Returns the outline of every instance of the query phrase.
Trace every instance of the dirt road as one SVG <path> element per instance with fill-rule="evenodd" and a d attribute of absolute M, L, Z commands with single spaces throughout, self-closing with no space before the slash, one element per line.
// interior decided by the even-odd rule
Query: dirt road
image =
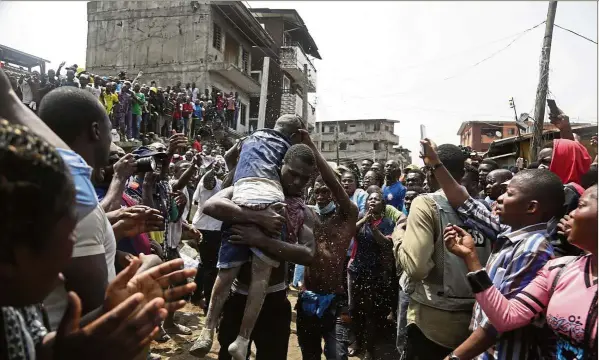
<path fill-rule="evenodd" d="M 188 304 L 186 307 L 176 313 L 175 317 L 176 321 L 192 329 L 194 334 L 187 336 L 173 335 L 169 341 L 161 344 L 156 342 L 152 342 L 152 352 L 161 355 L 162 359 L 173 360 L 196 360 L 198 359 L 188 354 L 188 350 L 191 346 L 193 342 L 198 336 L 204 324 L 205 318 L 202 310 L 194 305 Z M 379 360 L 398 359 L 398 356 L 394 349 L 394 340 L 391 327 L 379 347 L 379 352 L 386 355 Z M 302 360 L 301 352 L 297 340 L 295 318 L 295 309 L 291 326 L 291 335 L 289 343 L 288 360 Z M 219 348 L 218 340 L 215 343 L 211 352 L 205 359 L 217 360 Z M 297 298 L 296 293 L 292 291 L 288 297 L 294 307 Z M 355 357 L 351 359 L 360 359 L 360 357 Z M 251 359 L 256 359 L 252 354 Z M 323 355 L 322 359 L 325 359 Z"/>

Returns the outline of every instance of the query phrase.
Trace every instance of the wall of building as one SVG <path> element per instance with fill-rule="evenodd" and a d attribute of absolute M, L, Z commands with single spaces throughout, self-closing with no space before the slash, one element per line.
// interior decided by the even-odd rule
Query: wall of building
<path fill-rule="evenodd" d="M 503 124 L 499 123 L 472 122 L 469 126 L 466 126 L 463 133 L 460 137 L 460 144 L 464 146 L 469 146 L 474 150 L 480 152 L 487 151 L 491 143 L 496 140 L 511 137 L 518 136 L 518 126 L 514 123 L 507 123 Z M 495 134 L 498 131 L 502 133 L 500 137 Z"/>
<path fill-rule="evenodd" d="M 207 1 L 198 2 L 199 7 L 194 11 L 189 1 L 142 1 L 106 2 L 93 1 L 88 3 L 88 25 L 86 67 L 88 71 L 101 74 L 115 74 L 124 69 L 133 77 L 141 69 L 144 73 L 141 81 L 146 82 L 157 80 L 162 87 L 179 82 L 196 82 L 197 86 L 207 87 L 209 80 L 206 73 L 208 46 L 212 47 L 210 35 L 212 23 L 211 8 Z"/>

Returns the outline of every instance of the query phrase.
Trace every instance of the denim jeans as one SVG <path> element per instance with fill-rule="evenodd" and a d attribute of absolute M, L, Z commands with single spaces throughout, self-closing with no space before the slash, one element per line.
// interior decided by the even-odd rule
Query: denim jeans
<path fill-rule="evenodd" d="M 138 139 L 139 138 L 142 121 L 142 115 L 134 114 L 132 114 L 133 118 L 133 123 L 132 136 L 134 139 Z"/>
<path fill-rule="evenodd" d="M 133 127 L 132 114 L 129 110 L 125 115 L 126 132 L 126 136 L 128 140 L 129 139 L 132 138 L 133 134 Z"/>
<path fill-rule="evenodd" d="M 304 281 L 304 273 L 305 267 L 302 265 L 296 264 L 293 279 L 293 283 L 292 283 L 294 287 L 298 287 L 300 282 L 303 283 Z"/>
<path fill-rule="evenodd" d="M 407 329 L 407 312 L 410 301 L 410 296 L 400 288 L 399 291 L 398 309 L 397 330 L 397 336 L 396 345 L 397 349 L 400 354 L 402 353 L 404 349 L 406 333 Z"/>
<path fill-rule="evenodd" d="M 341 315 L 346 302 L 335 299 L 329 308 L 321 318 L 315 315 L 307 314 L 303 312 L 300 298 L 296 304 L 297 318 L 296 317 L 298 342 L 302 352 L 302 360 L 320 360 L 323 352 L 321 345 L 322 339 L 324 339 L 324 354 L 327 360 L 348 360 L 349 333 L 349 326 L 341 321 Z"/>

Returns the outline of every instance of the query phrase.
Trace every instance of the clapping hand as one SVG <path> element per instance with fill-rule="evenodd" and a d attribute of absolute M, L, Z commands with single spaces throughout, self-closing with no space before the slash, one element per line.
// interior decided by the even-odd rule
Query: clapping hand
<path fill-rule="evenodd" d="M 182 270 L 184 260 L 180 259 L 173 260 L 156 266 L 136 275 L 136 273 L 142 264 L 140 259 L 135 258 L 131 261 L 130 265 L 119 274 L 108 286 L 106 293 L 104 304 L 104 309 L 108 311 L 116 307 L 127 298 L 136 293 L 141 293 L 144 297 L 144 303 L 160 298 L 164 301 L 164 307 L 170 312 L 176 311 L 185 305 L 185 301 L 180 299 L 193 292 L 196 287 L 196 283 L 190 283 L 170 288 L 168 287 L 182 282 L 191 277 L 195 277 L 196 269 L 186 269 Z"/>

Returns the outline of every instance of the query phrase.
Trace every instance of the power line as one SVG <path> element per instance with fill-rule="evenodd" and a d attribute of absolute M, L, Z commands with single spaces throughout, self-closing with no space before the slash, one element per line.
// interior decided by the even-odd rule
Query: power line
<path fill-rule="evenodd" d="M 597 42 L 589 38 L 577 33 L 573 31 L 560 26 L 556 24 L 554 24 L 554 26 L 578 36 L 595 44 L 599 44 Z"/>
<path fill-rule="evenodd" d="M 523 31 L 512 41 L 506 46 L 498 51 L 472 65 L 453 75 L 440 80 L 429 83 L 421 87 L 402 92 L 385 94 L 386 95 L 374 94 L 378 99 L 382 99 L 391 97 L 395 97 L 399 95 L 403 95 L 412 94 L 417 91 L 427 89 L 432 85 L 448 80 L 455 78 L 471 69 L 488 60 L 510 47 L 514 43 L 527 33 L 545 23 L 544 21 L 536 25 Z M 371 99 L 373 96 L 356 96 L 358 97 L 349 96 L 352 100 L 367 99 Z"/>
<path fill-rule="evenodd" d="M 399 71 L 412 69 L 420 67 L 423 65 L 431 64 L 439 61 L 448 59 L 458 55 L 461 55 L 472 50 L 474 50 L 485 47 L 485 46 L 497 43 L 504 40 L 510 39 L 517 36 L 520 36 L 524 33 L 533 29 L 533 27 L 505 37 L 488 42 L 470 47 L 464 49 L 447 56 L 443 57 L 433 58 L 428 59 L 423 62 L 412 64 L 392 71 Z M 355 77 L 352 78 L 348 77 L 335 80 L 338 81 L 355 80 Z M 542 23 L 535 26 L 539 26 L 545 22 L 544 20 Z M 389 70 L 385 70 L 385 74 L 387 74 Z"/>

